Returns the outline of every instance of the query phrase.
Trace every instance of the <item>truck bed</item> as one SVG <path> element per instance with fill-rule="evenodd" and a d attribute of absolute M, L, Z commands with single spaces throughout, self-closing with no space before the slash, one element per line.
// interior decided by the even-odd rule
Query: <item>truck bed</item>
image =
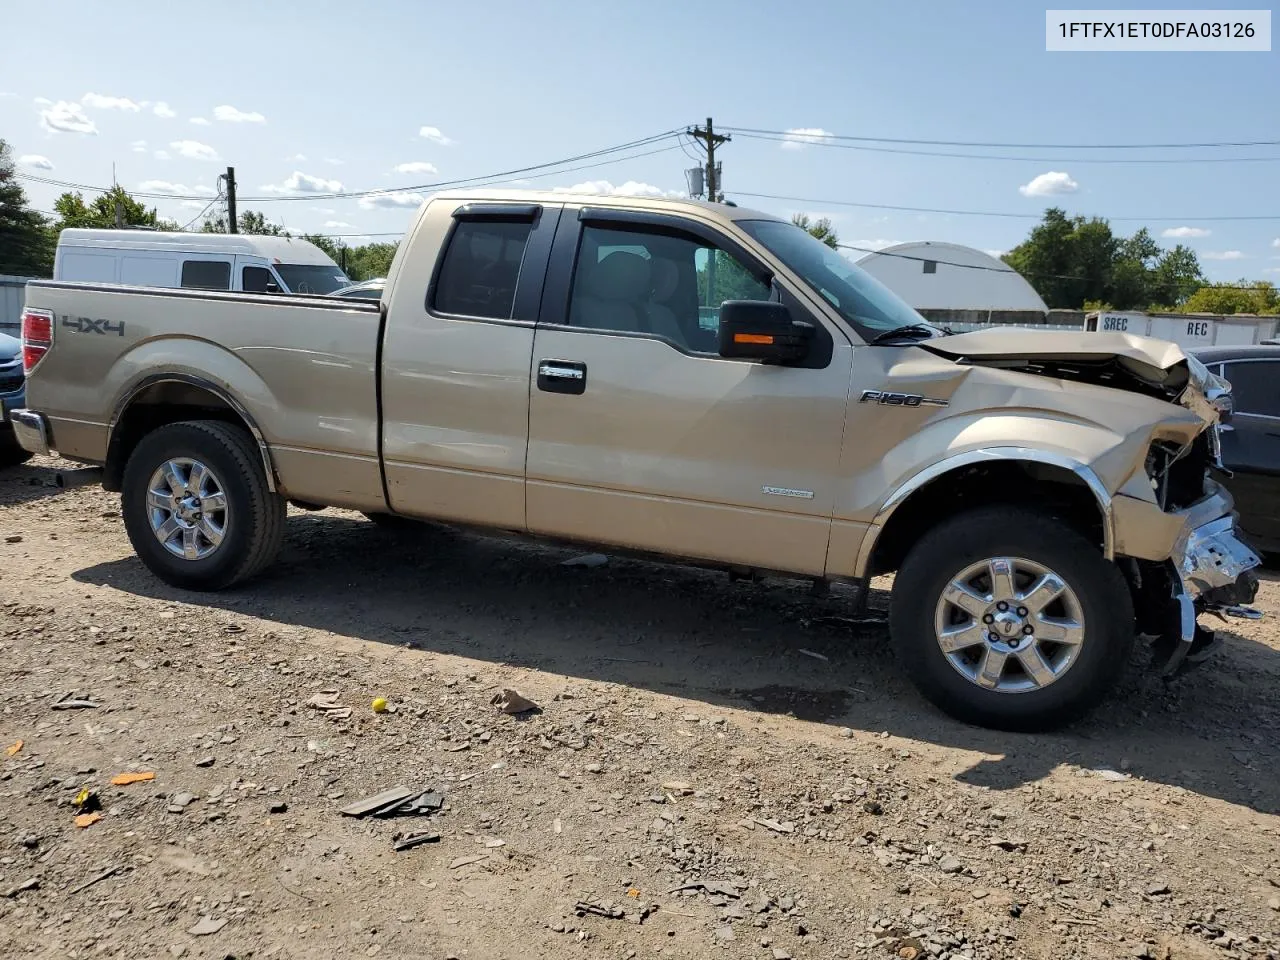
<path fill-rule="evenodd" d="M 271 451 L 279 491 L 297 499 L 322 498 L 357 508 L 375 508 L 384 503 L 377 453 L 378 416 L 376 370 L 381 309 L 378 303 L 341 299 L 36 280 L 27 286 L 27 307 L 54 313 L 54 348 L 41 361 L 27 402 L 47 415 L 54 446 L 64 455 L 89 462 L 105 462 L 109 436 L 120 411 L 143 390 L 157 391 L 156 402 L 176 402 L 174 391 L 203 384 L 238 398 Z"/>

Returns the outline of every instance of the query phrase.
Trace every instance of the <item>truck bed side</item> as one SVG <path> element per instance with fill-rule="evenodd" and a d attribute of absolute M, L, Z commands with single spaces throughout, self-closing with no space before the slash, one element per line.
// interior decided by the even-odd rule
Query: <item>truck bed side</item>
<path fill-rule="evenodd" d="M 42 281 L 28 284 L 27 305 L 54 313 L 54 344 L 31 375 L 27 403 L 48 417 L 54 447 L 69 458 L 105 463 L 112 431 L 137 403 L 178 404 L 193 391 L 210 390 L 238 408 L 267 445 L 278 490 L 292 498 L 372 510 L 384 505 L 377 445 L 378 420 L 376 366 L 380 305 L 356 301 Z"/>

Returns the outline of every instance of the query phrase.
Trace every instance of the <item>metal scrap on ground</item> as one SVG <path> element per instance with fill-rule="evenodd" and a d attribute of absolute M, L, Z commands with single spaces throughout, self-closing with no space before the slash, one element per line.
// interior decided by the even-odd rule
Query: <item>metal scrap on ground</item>
<path fill-rule="evenodd" d="M 532 711 L 540 710 L 539 706 L 513 689 L 504 688 L 500 693 L 494 696 L 491 702 L 503 713 L 509 715 L 516 715 Z"/>
<path fill-rule="evenodd" d="M 359 800 L 340 808 L 340 814 L 359 818 L 367 816 L 386 817 L 401 815 L 426 815 L 437 811 L 443 806 L 443 798 L 441 794 L 429 789 L 419 791 L 398 785 L 373 796 Z"/>
<path fill-rule="evenodd" d="M 307 700 L 307 705 L 318 710 L 331 719 L 349 719 L 352 713 L 352 709 L 341 704 L 338 699 L 339 695 L 337 690 L 326 689 L 315 694 Z"/>

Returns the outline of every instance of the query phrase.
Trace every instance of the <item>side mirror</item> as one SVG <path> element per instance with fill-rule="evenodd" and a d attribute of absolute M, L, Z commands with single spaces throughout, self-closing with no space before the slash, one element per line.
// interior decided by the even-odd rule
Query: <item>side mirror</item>
<path fill-rule="evenodd" d="M 793 320 L 787 307 L 783 304 L 772 301 L 726 301 L 721 305 L 719 313 L 719 355 L 726 358 L 753 359 L 776 363 L 796 362 L 807 356 L 814 333 L 814 327 L 806 322 Z"/>
<path fill-rule="evenodd" d="M 271 294 L 277 294 L 281 292 L 279 285 L 274 281 L 268 281 L 265 288 L 265 292 Z"/>

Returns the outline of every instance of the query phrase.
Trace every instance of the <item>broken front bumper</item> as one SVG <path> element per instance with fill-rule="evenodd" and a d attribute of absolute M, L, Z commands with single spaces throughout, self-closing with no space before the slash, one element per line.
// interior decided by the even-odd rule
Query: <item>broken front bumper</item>
<path fill-rule="evenodd" d="M 1164 676 L 1172 676 L 1183 668 L 1200 662 L 1221 644 L 1211 631 L 1199 626 L 1195 620 L 1200 612 L 1210 612 L 1222 615 L 1244 615 L 1245 605 L 1252 603 L 1258 591 L 1258 579 L 1254 571 L 1261 563 L 1259 556 L 1238 537 L 1233 516 L 1229 514 L 1194 528 L 1181 541 L 1173 560 L 1176 570 L 1174 581 L 1174 601 L 1178 612 L 1176 632 L 1161 671 Z"/>

